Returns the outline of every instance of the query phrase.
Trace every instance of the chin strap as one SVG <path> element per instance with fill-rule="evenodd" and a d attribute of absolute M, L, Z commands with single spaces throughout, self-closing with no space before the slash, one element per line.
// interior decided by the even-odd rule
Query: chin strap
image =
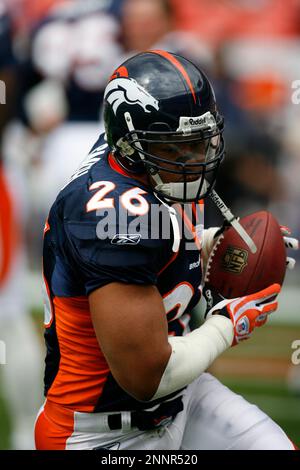
<path fill-rule="evenodd" d="M 257 250 L 257 248 L 254 242 L 233 214 L 216 192 L 214 189 L 210 193 L 210 197 L 219 209 L 226 220 L 230 223 L 240 236 L 247 245 L 252 253 L 255 254 Z"/>
<path fill-rule="evenodd" d="M 156 193 L 154 193 L 155 197 L 166 207 L 169 213 L 172 225 L 174 238 L 172 249 L 173 252 L 178 252 L 180 244 L 181 239 L 179 226 L 177 216 L 177 214 L 174 208 L 170 206 L 158 197 Z"/>
<path fill-rule="evenodd" d="M 184 182 L 170 183 L 163 183 L 158 175 L 152 177 L 156 183 L 158 180 L 156 177 L 158 176 L 161 182 L 155 186 L 155 190 L 162 192 L 168 197 L 168 196 L 183 200 L 186 191 L 186 199 L 190 200 L 195 199 L 200 200 L 207 190 L 207 184 L 204 179 L 203 184 L 200 194 L 198 196 L 199 186 L 201 183 L 202 177 L 192 182 L 182 183 Z"/>

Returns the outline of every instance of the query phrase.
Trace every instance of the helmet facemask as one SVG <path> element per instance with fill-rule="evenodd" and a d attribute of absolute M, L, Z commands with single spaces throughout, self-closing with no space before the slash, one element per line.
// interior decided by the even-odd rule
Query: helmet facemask
<path fill-rule="evenodd" d="M 134 165 L 137 160 L 142 161 L 154 191 L 159 196 L 167 201 L 182 202 L 193 202 L 207 197 L 215 183 L 218 168 L 224 156 L 224 143 L 222 135 L 223 127 L 223 120 L 219 115 L 215 116 L 208 112 L 198 117 L 181 117 L 179 126 L 174 133 L 165 123 L 155 123 L 146 131 L 137 130 L 133 128 L 130 114 L 126 113 L 125 118 L 129 131 L 116 145 L 122 155 Z"/>

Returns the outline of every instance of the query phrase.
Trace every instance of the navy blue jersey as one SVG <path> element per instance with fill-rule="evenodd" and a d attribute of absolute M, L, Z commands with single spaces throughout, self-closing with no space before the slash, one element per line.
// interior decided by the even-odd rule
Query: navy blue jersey
<path fill-rule="evenodd" d="M 77 411 L 93 412 L 98 411 L 137 409 L 146 405 L 137 401 L 120 388 L 113 378 L 96 338 L 89 311 L 88 295 L 95 290 L 112 282 L 146 285 L 156 285 L 164 301 L 170 335 L 181 335 L 188 331 L 190 312 L 200 299 L 201 268 L 199 238 L 194 229 L 196 216 L 198 229 L 204 226 L 201 217 L 203 207 L 189 206 L 190 210 L 177 206 L 178 222 L 181 232 L 177 250 L 174 240 L 175 229 L 170 217 L 169 208 L 158 199 L 148 187 L 128 174 L 114 159 L 102 135 L 85 161 L 66 187 L 61 191 L 52 207 L 45 227 L 44 250 L 44 274 L 47 297 L 45 304 L 45 336 L 47 347 L 45 382 L 45 392 L 48 399 Z"/>

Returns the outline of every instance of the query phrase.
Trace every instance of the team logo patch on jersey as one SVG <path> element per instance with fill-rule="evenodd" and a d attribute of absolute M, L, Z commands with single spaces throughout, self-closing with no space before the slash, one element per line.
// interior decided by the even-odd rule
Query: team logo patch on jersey
<path fill-rule="evenodd" d="M 227 249 L 222 261 L 222 268 L 226 271 L 236 274 L 241 274 L 244 269 L 247 265 L 248 251 L 240 248 L 232 247 L 234 246 L 229 246 Z"/>
<path fill-rule="evenodd" d="M 139 243 L 141 239 L 141 235 L 139 234 L 117 234 L 112 238 L 111 243 L 111 244 L 124 245 L 135 245 Z"/>
<path fill-rule="evenodd" d="M 149 107 L 159 110 L 159 105 L 157 100 L 132 78 L 116 78 L 109 83 L 106 88 L 104 97 L 110 104 L 115 114 L 121 104 L 125 102 L 130 105 L 138 105 L 142 107 L 145 113 L 150 113 L 151 111 Z"/>

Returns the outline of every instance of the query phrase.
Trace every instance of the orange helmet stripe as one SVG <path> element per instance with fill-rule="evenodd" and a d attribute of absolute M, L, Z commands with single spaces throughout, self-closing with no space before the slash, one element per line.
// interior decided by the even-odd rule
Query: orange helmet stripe
<path fill-rule="evenodd" d="M 185 79 L 190 89 L 193 96 L 194 101 L 196 104 L 196 96 L 195 91 L 189 76 L 182 64 L 172 55 L 166 51 L 160 50 L 151 50 L 147 52 L 154 53 L 160 55 L 164 57 L 168 60 L 178 69 Z"/>
<path fill-rule="evenodd" d="M 119 66 L 121 67 L 117 68 L 111 76 L 109 80 L 110 81 L 116 78 L 123 77 L 128 77 L 128 71 L 126 67 L 124 66 Z"/>

